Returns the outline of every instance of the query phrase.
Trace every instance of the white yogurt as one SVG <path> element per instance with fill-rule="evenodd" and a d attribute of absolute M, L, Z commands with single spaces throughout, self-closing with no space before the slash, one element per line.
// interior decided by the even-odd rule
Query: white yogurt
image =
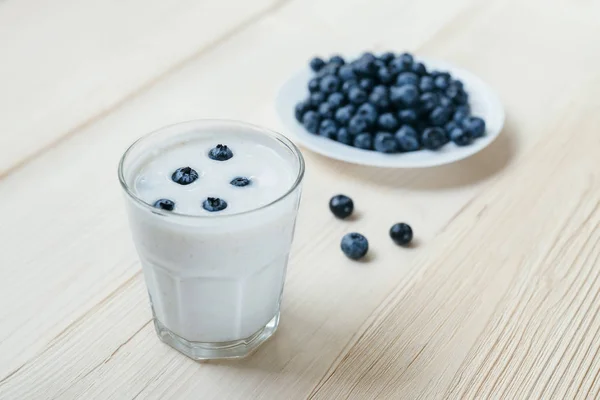
<path fill-rule="evenodd" d="M 189 342 L 218 343 L 245 339 L 264 328 L 267 323 L 277 317 L 300 194 L 300 186 L 295 184 L 302 173 L 301 161 L 291 149 L 276 139 L 259 131 L 250 130 L 244 125 L 230 127 L 216 125 L 209 130 L 185 129 L 177 134 L 173 131 L 149 141 L 145 147 L 125 155 L 124 180 L 132 197 L 128 204 L 129 216 L 134 239 L 141 261 L 155 317 L 167 329 Z M 198 172 L 199 178 L 189 185 L 179 185 L 170 178 L 177 168 L 188 166 Z M 210 149 L 221 143 L 230 147 L 235 155 L 225 162 L 212 160 L 207 156 Z M 206 197 L 217 197 L 227 201 L 227 209 L 210 213 L 201 207 Z M 147 206 L 162 198 L 175 201 L 175 209 L 170 212 Z M 244 187 L 233 186 L 229 182 L 236 177 L 248 177 L 252 183 Z"/>

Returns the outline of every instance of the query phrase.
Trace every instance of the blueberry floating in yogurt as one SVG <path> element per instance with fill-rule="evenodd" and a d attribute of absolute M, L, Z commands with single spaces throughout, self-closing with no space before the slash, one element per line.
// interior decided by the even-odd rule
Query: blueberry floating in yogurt
<path fill-rule="evenodd" d="M 173 211 L 175 207 L 175 203 L 171 200 L 167 199 L 159 199 L 152 205 L 156 208 L 157 208 L 168 211 Z"/>
<path fill-rule="evenodd" d="M 243 177 L 236 177 L 230 181 L 230 184 L 237 187 L 243 187 L 247 186 L 251 184 L 251 180 L 249 178 Z"/>
<path fill-rule="evenodd" d="M 172 175 L 172 180 L 177 183 L 183 185 L 188 185 L 192 183 L 198 179 L 199 175 L 195 170 L 188 166 L 189 167 L 178 168 Z"/>
<path fill-rule="evenodd" d="M 218 198 L 212 197 L 208 197 L 203 203 L 202 205 L 204 209 L 210 212 L 216 212 L 224 210 L 227 206 L 227 202 L 225 200 Z"/>
<path fill-rule="evenodd" d="M 361 233 L 347 233 L 342 239 L 341 244 L 341 249 L 346 256 L 352 259 L 357 260 L 365 256 L 368 250 L 368 240 Z"/>
<path fill-rule="evenodd" d="M 224 161 L 228 160 L 233 157 L 233 152 L 229 149 L 227 145 L 217 144 L 217 146 L 211 149 L 208 154 L 209 158 L 213 160 L 220 161 Z"/>

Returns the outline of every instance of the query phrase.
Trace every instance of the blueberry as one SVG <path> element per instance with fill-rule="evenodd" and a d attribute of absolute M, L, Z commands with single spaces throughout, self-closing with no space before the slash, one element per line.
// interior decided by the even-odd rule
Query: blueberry
<path fill-rule="evenodd" d="M 376 92 L 374 89 L 373 91 L 369 96 L 369 102 L 373 104 L 377 107 L 378 110 L 382 111 L 388 109 L 390 105 L 389 97 L 387 93 L 388 92 Z"/>
<path fill-rule="evenodd" d="M 434 79 L 434 83 L 435 87 L 441 90 L 446 90 L 448 87 L 448 80 L 445 76 L 441 75 L 439 75 Z"/>
<path fill-rule="evenodd" d="M 419 86 L 419 87 L 422 92 L 430 92 L 434 90 L 435 86 L 433 78 L 430 76 L 424 76 L 420 79 Z"/>
<path fill-rule="evenodd" d="M 419 78 L 415 73 L 411 72 L 403 72 L 398 75 L 398 76 L 396 80 L 396 85 L 401 86 L 408 84 L 413 85 L 418 85 L 419 83 Z"/>
<path fill-rule="evenodd" d="M 323 93 L 317 92 L 318 93 L 314 93 L 309 96 L 309 99 L 311 106 L 316 108 L 317 107 L 322 103 L 325 101 L 325 96 Z"/>
<path fill-rule="evenodd" d="M 326 75 L 328 76 L 323 77 L 320 82 L 320 89 L 322 92 L 327 94 L 332 93 L 338 90 L 340 85 L 340 83 L 339 79 L 335 76 L 331 75 Z"/>
<path fill-rule="evenodd" d="M 398 118 L 401 123 L 408 124 L 413 124 L 417 121 L 418 117 L 417 112 L 413 109 L 405 109 L 398 112 Z"/>
<path fill-rule="evenodd" d="M 461 146 L 466 146 L 472 143 L 473 139 L 470 134 L 469 134 L 462 129 L 458 127 L 457 127 L 449 131 L 449 136 L 450 140 L 454 142 L 456 145 Z"/>
<path fill-rule="evenodd" d="M 465 118 L 469 117 L 470 113 L 467 107 L 457 107 L 455 111 L 453 116 L 453 120 L 456 122 L 462 123 L 462 122 Z"/>
<path fill-rule="evenodd" d="M 408 224 L 404 223 L 395 223 L 390 229 L 389 234 L 392 239 L 396 244 L 404 246 L 408 245 L 412 241 L 413 237 L 413 233 L 412 229 Z"/>
<path fill-rule="evenodd" d="M 355 80 L 356 79 L 356 75 L 352 66 L 350 65 L 345 65 L 339 68 L 338 75 L 343 81 Z"/>
<path fill-rule="evenodd" d="M 386 64 L 390 62 L 395 58 L 395 54 L 392 52 L 385 52 L 387 53 L 383 53 L 379 58 L 381 60 Z"/>
<path fill-rule="evenodd" d="M 426 128 L 423 133 L 422 140 L 423 146 L 427 149 L 432 150 L 436 150 L 443 146 L 447 142 L 447 138 L 446 134 L 443 129 L 436 127 Z"/>
<path fill-rule="evenodd" d="M 370 77 L 375 76 L 379 68 L 374 61 L 369 59 L 362 58 L 353 63 L 354 70 L 357 75 L 361 77 Z"/>
<path fill-rule="evenodd" d="M 251 180 L 249 178 L 243 177 L 236 177 L 230 181 L 230 184 L 237 187 L 243 187 L 247 186 L 251 184 Z"/>
<path fill-rule="evenodd" d="M 368 240 L 362 235 L 358 233 L 349 233 L 344 235 L 341 242 L 341 249 L 346 256 L 352 259 L 357 260 L 365 256 L 368 251 Z"/>
<path fill-rule="evenodd" d="M 394 153 L 398 152 L 399 148 L 398 149 L 398 144 L 395 138 L 391 133 L 385 132 L 380 132 L 375 135 L 374 143 L 374 147 L 376 151 L 384 153 Z"/>
<path fill-rule="evenodd" d="M 295 107 L 295 117 L 300 123 L 304 114 L 311 109 L 311 105 L 309 101 L 304 101 L 297 103 Z"/>
<path fill-rule="evenodd" d="M 337 125 L 333 120 L 329 119 L 324 119 L 321 123 L 319 129 L 319 135 L 327 138 L 335 140 L 337 132 L 338 127 Z"/>
<path fill-rule="evenodd" d="M 436 126 L 442 126 L 449 122 L 450 117 L 452 112 L 450 108 L 449 108 L 439 106 L 435 107 L 431 113 L 430 118 L 431 123 Z"/>
<path fill-rule="evenodd" d="M 370 52 L 366 52 L 361 55 L 360 60 L 370 62 L 375 62 L 377 58 L 376 58 L 374 54 Z"/>
<path fill-rule="evenodd" d="M 358 87 L 358 84 L 356 80 L 347 80 L 349 81 L 345 81 L 342 86 L 342 92 L 348 94 L 350 90 L 354 87 Z"/>
<path fill-rule="evenodd" d="M 458 87 L 460 89 L 464 89 L 464 85 L 463 82 L 457 79 L 451 82 L 452 85 Z"/>
<path fill-rule="evenodd" d="M 461 89 L 453 100 L 455 104 L 460 105 L 466 105 L 468 102 L 468 95 L 465 91 Z"/>
<path fill-rule="evenodd" d="M 320 104 L 318 109 L 319 115 L 323 118 L 333 118 L 334 113 L 334 109 L 330 103 L 326 102 Z"/>
<path fill-rule="evenodd" d="M 368 122 L 364 117 L 359 116 L 355 116 L 350 119 L 348 126 L 348 132 L 353 135 L 356 135 L 367 131 L 369 127 L 369 123 Z"/>
<path fill-rule="evenodd" d="M 372 80 L 374 79 L 366 78 L 364 78 L 359 81 L 359 85 L 364 91 L 369 92 L 371 91 L 375 84 L 376 83 Z"/>
<path fill-rule="evenodd" d="M 338 74 L 340 66 L 336 64 L 326 64 L 321 70 L 316 73 L 316 77 L 321 78 L 322 78 L 328 75 L 334 76 Z"/>
<path fill-rule="evenodd" d="M 152 205 L 156 208 L 157 208 L 168 211 L 173 211 L 175 207 L 175 203 L 171 200 L 167 199 L 159 199 Z"/>
<path fill-rule="evenodd" d="M 439 104 L 440 106 L 445 108 L 449 108 L 453 106 L 452 102 L 448 97 L 443 95 L 439 95 L 438 98 Z"/>
<path fill-rule="evenodd" d="M 438 104 L 438 97 L 435 93 L 429 92 L 425 93 L 423 93 L 420 97 L 420 108 L 427 113 L 431 112 Z"/>
<path fill-rule="evenodd" d="M 444 128 L 449 135 L 451 131 L 456 128 L 460 128 L 459 124 L 455 121 L 451 121 L 447 123 Z"/>
<path fill-rule="evenodd" d="M 419 96 L 419 92 L 416 86 L 412 85 L 406 85 L 398 87 L 396 86 L 391 88 L 390 97 L 391 102 L 396 105 L 399 106 L 409 107 L 414 105 L 418 102 Z"/>
<path fill-rule="evenodd" d="M 396 132 L 395 137 L 401 150 L 406 152 L 419 150 L 420 147 L 418 138 L 418 134 L 415 129 L 408 125 L 404 125 Z"/>
<path fill-rule="evenodd" d="M 427 70 L 424 64 L 419 62 L 412 64 L 411 70 L 418 75 L 423 76 L 427 74 Z"/>
<path fill-rule="evenodd" d="M 336 64 L 340 66 L 342 66 L 345 64 L 345 60 L 339 55 L 333 55 L 329 60 L 329 64 Z"/>
<path fill-rule="evenodd" d="M 354 87 L 349 90 L 348 95 L 349 101 L 354 104 L 359 105 L 363 103 L 367 100 L 367 93 L 358 87 Z"/>
<path fill-rule="evenodd" d="M 388 63 L 388 67 L 392 73 L 397 74 L 401 73 L 402 72 L 406 72 L 410 70 L 410 66 L 405 65 L 403 61 L 400 57 L 397 57 L 392 60 Z"/>
<path fill-rule="evenodd" d="M 404 53 L 400 55 L 400 59 L 405 66 L 412 66 L 414 60 L 413 56 L 409 53 Z"/>
<path fill-rule="evenodd" d="M 354 147 L 367 150 L 371 150 L 372 148 L 372 136 L 367 133 L 361 133 L 355 136 L 353 143 Z"/>
<path fill-rule="evenodd" d="M 233 157 L 233 152 L 229 149 L 227 145 L 218 144 L 213 148 L 209 151 L 208 155 L 210 159 L 218 161 L 224 161 L 228 160 Z"/>
<path fill-rule="evenodd" d="M 392 113 L 384 113 L 379 116 L 378 121 L 378 127 L 385 131 L 393 132 L 394 131 L 398 128 L 398 121 L 394 116 Z"/>
<path fill-rule="evenodd" d="M 394 80 L 394 76 L 387 67 L 380 67 L 377 73 L 377 78 L 378 76 L 379 81 L 385 84 L 389 84 L 393 82 Z"/>
<path fill-rule="evenodd" d="M 320 89 L 320 79 L 318 78 L 312 78 L 308 83 L 308 88 L 310 93 L 314 93 L 319 91 Z"/>
<path fill-rule="evenodd" d="M 354 138 L 348 131 L 347 128 L 342 127 L 338 129 L 337 134 L 337 141 L 346 145 L 352 145 Z"/>
<path fill-rule="evenodd" d="M 354 112 L 354 106 L 350 105 L 345 105 L 347 106 L 340 107 L 335 113 L 335 120 L 341 124 L 343 125 L 347 125 L 352 117 Z"/>
<path fill-rule="evenodd" d="M 333 196 L 330 200 L 329 204 L 329 208 L 333 214 L 337 217 L 342 219 L 346 218 L 352 214 L 354 207 L 352 199 L 345 195 L 339 194 L 340 195 Z"/>
<path fill-rule="evenodd" d="M 204 209 L 210 212 L 217 212 L 223 210 L 227 207 L 227 202 L 224 200 L 219 198 L 209 197 L 202 203 Z"/>
<path fill-rule="evenodd" d="M 377 121 L 378 115 L 377 109 L 373 104 L 367 103 L 363 103 L 358 109 L 356 113 L 356 115 L 362 117 L 368 121 L 371 125 L 375 123 Z"/>
<path fill-rule="evenodd" d="M 477 138 L 483 136 L 485 132 L 486 125 L 484 120 L 478 117 L 469 117 L 463 120 L 462 126 L 465 131 L 473 138 Z"/>
<path fill-rule="evenodd" d="M 450 100 L 454 100 L 459 94 L 462 89 L 452 83 L 448 86 L 448 87 L 445 92 L 445 94 Z"/>
<path fill-rule="evenodd" d="M 322 59 L 318 57 L 314 57 L 310 62 L 309 64 L 311 69 L 315 72 L 317 72 L 322 69 L 325 65 L 325 63 Z"/>
<path fill-rule="evenodd" d="M 389 90 L 387 86 L 382 84 L 380 84 L 375 86 L 374 86 L 372 90 L 372 93 L 376 93 L 389 94 Z"/>
<path fill-rule="evenodd" d="M 328 96 L 327 101 L 334 109 L 338 109 L 341 105 L 342 106 L 345 101 L 345 96 L 340 92 L 335 92 L 331 94 Z"/>
<path fill-rule="evenodd" d="M 183 185 L 187 185 L 192 183 L 197 180 L 199 176 L 197 172 L 193 169 L 189 167 L 185 167 L 179 168 L 172 174 L 172 180 L 177 183 Z"/>
<path fill-rule="evenodd" d="M 307 111 L 303 117 L 302 122 L 306 130 L 311 133 L 316 134 L 318 130 L 320 122 L 320 118 L 319 114 L 315 111 L 310 110 L 312 111 Z"/>

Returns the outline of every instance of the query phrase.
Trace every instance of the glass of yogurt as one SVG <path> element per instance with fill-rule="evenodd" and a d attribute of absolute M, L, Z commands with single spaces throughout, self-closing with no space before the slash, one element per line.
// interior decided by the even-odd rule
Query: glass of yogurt
<path fill-rule="evenodd" d="M 126 151 L 119 164 L 119 179 L 125 193 L 127 211 L 133 238 L 141 263 L 150 299 L 156 331 L 161 340 L 194 360 L 244 357 L 275 333 L 279 322 L 281 297 L 300 198 L 304 167 L 303 157 L 297 147 L 281 134 L 246 123 L 222 120 L 198 120 L 168 126 L 142 137 Z"/>

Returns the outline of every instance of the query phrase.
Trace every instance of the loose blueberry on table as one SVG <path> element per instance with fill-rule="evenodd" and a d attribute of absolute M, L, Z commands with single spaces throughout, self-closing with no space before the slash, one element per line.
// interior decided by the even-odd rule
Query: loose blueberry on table
<path fill-rule="evenodd" d="M 389 232 L 390 236 L 395 243 L 399 245 L 406 246 L 412 241 L 413 237 L 413 233 L 412 229 L 408 224 L 404 223 L 396 223 L 391 227 Z"/>
<path fill-rule="evenodd" d="M 152 205 L 156 208 L 157 208 L 168 211 L 173 211 L 175 207 L 175 203 L 171 200 L 167 199 L 159 199 Z"/>
<path fill-rule="evenodd" d="M 462 82 L 444 71 L 428 71 L 426 66 L 408 53 L 401 54 L 386 52 L 378 56 L 368 52 L 353 60 L 346 60 L 337 54 L 326 61 L 316 56 L 308 63 L 315 74 L 308 83 L 308 97 L 297 104 L 294 111 L 296 120 L 302 124 L 308 132 L 354 147 L 386 153 L 410 152 L 423 149 L 437 150 L 451 142 L 458 146 L 468 146 L 478 138 L 484 136 L 486 127 L 483 119 L 472 115 L 468 102 L 469 97 Z M 212 159 L 223 160 L 227 159 L 222 155 Z"/>
<path fill-rule="evenodd" d="M 183 185 L 188 185 L 192 183 L 198 179 L 199 175 L 195 170 L 188 166 L 189 167 L 178 168 L 172 175 L 172 180 L 177 183 Z"/>
<path fill-rule="evenodd" d="M 356 260 L 360 259 L 366 255 L 368 251 L 368 240 L 362 234 L 358 233 L 349 233 L 342 237 L 341 244 L 341 249 L 344 254 L 348 257 L 352 259 Z"/>
<path fill-rule="evenodd" d="M 329 205 L 330 211 L 337 217 L 343 219 L 348 217 L 352 214 L 354 207 L 352 199 L 347 196 L 341 194 L 334 196 L 330 200 Z"/>
<path fill-rule="evenodd" d="M 217 212 L 223 210 L 227 207 L 227 202 L 224 200 L 219 198 L 209 197 L 203 202 L 202 206 L 205 210 L 211 212 Z"/>

